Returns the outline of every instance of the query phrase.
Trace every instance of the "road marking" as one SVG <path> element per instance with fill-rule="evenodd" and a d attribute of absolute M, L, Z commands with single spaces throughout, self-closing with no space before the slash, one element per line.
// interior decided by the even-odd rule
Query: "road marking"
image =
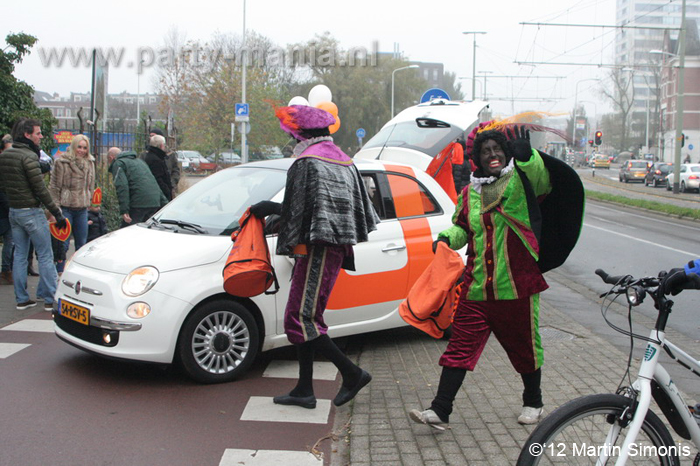
<path fill-rule="evenodd" d="M 318 424 L 325 424 L 328 422 L 330 410 L 330 400 L 318 399 L 316 409 L 310 409 L 294 406 L 277 405 L 273 403 L 272 397 L 267 397 L 251 396 L 244 410 L 240 419 L 244 421 L 287 422 Z"/>
<path fill-rule="evenodd" d="M 299 375 L 299 366 L 297 361 L 277 360 L 273 360 L 268 365 L 262 376 L 264 377 L 275 378 L 298 379 Z M 315 362 L 313 364 L 313 380 L 326 380 L 335 381 L 338 372 L 336 366 L 329 362 Z"/>
<path fill-rule="evenodd" d="M 603 231 L 620 236 L 640 242 L 658 247 L 690 256 L 697 257 L 698 254 L 694 252 L 689 252 L 673 248 L 649 241 L 637 238 L 636 237 L 613 231 L 605 228 L 594 226 L 584 222 L 584 226 L 585 226 Z"/>
<path fill-rule="evenodd" d="M 659 223 L 670 225 L 695 231 L 700 229 L 697 227 L 676 223 L 663 220 L 651 217 L 649 215 L 645 215 L 635 214 L 630 212 L 624 211 L 625 215 L 641 218 L 649 221 L 653 221 Z M 605 207 L 601 205 L 596 205 L 596 207 L 601 209 L 611 211 L 619 214 L 620 212 L 619 210 Z"/>
<path fill-rule="evenodd" d="M 301 451 L 269 450 L 226 449 L 218 466 L 275 466 L 284 465 L 307 466 L 316 466 L 324 464 L 321 458 L 319 459 L 309 452 Z"/>
<path fill-rule="evenodd" d="M 53 320 L 24 319 L 18 322 L 14 323 L 2 328 L 0 330 L 19 331 L 33 332 L 54 333 L 54 324 Z"/>
<path fill-rule="evenodd" d="M 8 343 L 0 343 L 0 359 L 4 359 L 20 351 L 25 348 L 31 346 L 30 344 Z"/>

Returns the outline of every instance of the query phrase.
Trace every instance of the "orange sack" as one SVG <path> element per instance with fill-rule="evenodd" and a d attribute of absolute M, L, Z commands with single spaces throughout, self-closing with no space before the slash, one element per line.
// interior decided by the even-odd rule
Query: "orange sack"
<path fill-rule="evenodd" d="M 273 294 L 278 291 L 279 287 L 274 269 L 271 263 L 270 254 L 264 232 L 265 223 L 264 219 L 259 219 L 252 215 L 248 209 L 239 220 L 240 230 L 234 231 L 231 236 L 234 243 L 223 270 L 223 286 L 226 292 L 232 295 L 240 297 L 253 297 L 263 293 Z M 274 282 L 276 290 L 266 292 Z"/>
<path fill-rule="evenodd" d="M 464 267 L 464 263 L 459 253 L 451 249 L 443 242 L 439 242 L 434 259 L 417 280 L 409 292 L 407 298 L 399 305 L 399 313 L 404 321 L 435 338 L 442 338 L 445 330 L 451 325 L 460 286 L 458 282 L 461 277 Z"/>

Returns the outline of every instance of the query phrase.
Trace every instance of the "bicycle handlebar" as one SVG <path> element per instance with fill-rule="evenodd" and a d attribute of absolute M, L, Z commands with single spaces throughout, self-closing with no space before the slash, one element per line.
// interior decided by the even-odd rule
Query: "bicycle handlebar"
<path fill-rule="evenodd" d="M 611 276 L 602 269 L 596 269 L 595 273 L 606 283 L 614 285 L 625 285 L 631 282 L 634 278 L 630 275 Z"/>

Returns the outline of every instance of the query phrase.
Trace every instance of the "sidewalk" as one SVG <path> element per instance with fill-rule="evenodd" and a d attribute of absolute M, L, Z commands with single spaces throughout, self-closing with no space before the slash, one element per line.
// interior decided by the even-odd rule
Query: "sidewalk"
<path fill-rule="evenodd" d="M 332 465 L 372 466 L 419 465 L 431 466 L 454 465 L 484 466 L 513 465 L 533 427 L 518 425 L 517 420 L 521 407 L 522 382 L 495 337 L 491 337 L 475 371 L 468 374 L 455 402 L 455 409 L 450 418 L 450 428 L 443 432 L 412 422 L 408 416 L 409 409 L 427 409 L 436 392 L 441 369 L 436 363 L 448 342 L 434 339 L 413 328 L 403 328 L 383 333 L 381 339 L 374 337 L 371 344 L 365 344 L 362 335 L 350 342 L 347 351 L 358 359 L 361 366 L 374 376 L 370 385 L 360 393 L 351 407 L 338 409 L 335 430 L 340 436 L 337 452 L 332 459 Z M 542 294 L 540 323 L 545 356 L 542 385 L 546 415 L 558 406 L 580 396 L 597 393 L 614 393 L 626 369 L 627 355 L 567 317 L 547 301 L 547 291 Z M 340 432 L 350 416 L 348 433 Z M 596 309 L 582 309 L 581 312 L 596 312 Z"/>

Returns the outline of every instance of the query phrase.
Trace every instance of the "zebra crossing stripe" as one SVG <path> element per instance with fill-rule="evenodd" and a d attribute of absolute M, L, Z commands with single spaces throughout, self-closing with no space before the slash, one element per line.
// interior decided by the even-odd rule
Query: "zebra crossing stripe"
<path fill-rule="evenodd" d="M 9 325 L 0 329 L 0 330 L 13 331 L 38 332 L 47 333 L 54 333 L 54 324 L 53 320 L 25 319 Z"/>
<path fill-rule="evenodd" d="M 8 343 L 0 343 L 0 359 L 4 359 L 18 352 L 27 347 L 31 346 L 30 344 Z"/>
<path fill-rule="evenodd" d="M 218 466 L 276 466 L 283 465 L 306 466 L 323 466 L 323 461 L 309 452 L 305 451 L 267 450 L 227 449 L 226 449 Z"/>

